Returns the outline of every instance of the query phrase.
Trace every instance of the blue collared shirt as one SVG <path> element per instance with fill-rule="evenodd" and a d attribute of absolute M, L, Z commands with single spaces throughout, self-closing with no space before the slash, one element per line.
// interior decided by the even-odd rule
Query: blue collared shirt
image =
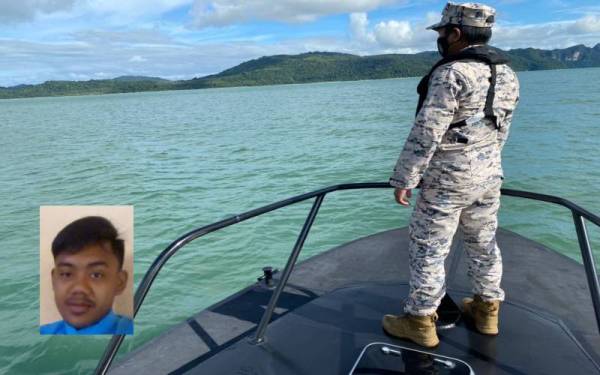
<path fill-rule="evenodd" d="M 104 317 L 93 325 L 78 329 L 72 326 L 67 322 L 63 320 L 44 325 L 40 327 L 40 333 L 44 335 L 46 334 L 59 335 L 87 335 L 110 334 L 133 334 L 133 321 L 126 317 L 115 314 L 111 309 Z"/>

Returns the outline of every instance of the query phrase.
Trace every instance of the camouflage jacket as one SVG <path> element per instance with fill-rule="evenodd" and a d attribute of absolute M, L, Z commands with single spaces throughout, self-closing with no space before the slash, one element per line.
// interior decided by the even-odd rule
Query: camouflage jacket
<path fill-rule="evenodd" d="M 505 64 L 497 65 L 497 75 L 493 107 L 500 129 L 496 130 L 490 120 L 484 119 L 460 128 L 449 128 L 451 124 L 483 114 L 491 74 L 489 66 L 482 62 L 471 60 L 460 60 L 441 65 L 431 74 L 427 96 L 404 145 L 390 180 L 392 186 L 409 189 L 416 187 L 424 176 L 436 175 L 435 167 L 445 159 L 454 158 L 452 169 L 468 163 L 475 158 L 491 158 L 498 159 L 491 163 L 477 166 L 478 174 L 502 174 L 500 163 L 500 152 L 507 138 L 514 110 L 519 98 L 519 85 L 515 72 Z M 467 151 L 478 145 L 482 145 L 492 139 L 497 156 L 488 151 L 487 156 Z M 465 174 L 463 179 L 458 172 L 453 181 L 457 184 L 473 175 Z M 457 138 L 462 138 L 464 143 L 457 143 Z"/>

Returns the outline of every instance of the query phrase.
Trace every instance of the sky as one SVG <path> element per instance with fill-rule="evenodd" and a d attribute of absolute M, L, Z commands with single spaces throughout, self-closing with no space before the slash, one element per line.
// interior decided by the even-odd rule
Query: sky
<path fill-rule="evenodd" d="M 0 86 L 40 83 L 49 80 L 81 80 L 113 78 L 124 75 L 138 75 L 160 77 L 168 79 L 188 79 L 217 73 L 243 62 L 263 56 L 281 54 L 296 54 L 313 51 L 325 51 L 367 55 L 390 53 L 412 53 L 435 50 L 436 33 L 424 28 L 439 20 L 446 1 L 378 0 L 0 0 Z M 594 47 L 600 40 L 600 3 L 596 0 L 554 0 L 540 1 L 518 0 L 491 0 L 484 3 L 497 9 L 496 24 L 491 44 L 504 49 L 531 47 L 547 49 L 563 48 L 578 44 Z"/>

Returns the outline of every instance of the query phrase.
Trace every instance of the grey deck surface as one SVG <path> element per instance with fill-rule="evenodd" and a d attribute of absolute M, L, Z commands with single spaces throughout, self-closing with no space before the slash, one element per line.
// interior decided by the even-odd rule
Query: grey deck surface
<path fill-rule="evenodd" d="M 259 374 L 263 375 L 294 374 L 312 375 L 323 374 L 348 374 L 363 347 L 373 342 L 384 342 L 419 348 L 405 341 L 387 337 L 382 331 L 380 324 L 381 317 L 398 303 L 393 295 L 407 295 L 408 285 L 371 283 L 365 285 L 339 289 L 301 307 L 272 324 L 269 331 L 269 341 L 261 346 L 254 345 L 244 340 L 190 370 L 189 374 Z M 484 336 L 475 332 L 466 323 L 445 331 L 439 331 L 441 345 L 430 352 L 464 360 L 479 374 L 566 374 L 577 368 L 579 374 L 593 374 L 599 371 L 557 322 L 507 302 L 503 307 L 502 335 L 495 337 Z"/>
<path fill-rule="evenodd" d="M 379 322 L 383 313 L 400 313 L 408 279 L 407 253 L 408 243 L 407 232 L 405 228 L 380 233 L 351 242 L 312 258 L 298 265 L 282 298 L 274 321 L 267 332 L 268 343 L 260 346 L 251 346 L 245 338 L 255 326 L 271 293 L 269 289 L 253 286 L 198 314 L 139 348 L 113 367 L 110 374 L 163 374 L 167 373 L 230 374 L 332 374 L 348 372 L 363 346 L 373 341 L 382 341 L 409 346 L 404 341 L 391 339 L 382 333 Z M 600 373 L 585 353 L 600 362 L 600 342 L 583 269 L 579 264 L 534 242 L 508 231 L 499 230 L 497 238 L 504 258 L 504 272 L 503 285 L 507 298 L 501 309 L 501 335 L 491 339 L 475 333 L 468 324 L 461 324 L 452 330 L 440 332 L 442 343 L 436 350 L 458 358 L 467 358 L 488 374 L 491 369 L 498 374 L 559 373 L 561 363 L 576 364 L 587 373 Z M 466 274 L 467 266 L 460 236 L 456 237 L 446 264 L 449 294 L 457 301 L 471 292 Z M 527 370 L 539 361 L 541 372 Z"/>

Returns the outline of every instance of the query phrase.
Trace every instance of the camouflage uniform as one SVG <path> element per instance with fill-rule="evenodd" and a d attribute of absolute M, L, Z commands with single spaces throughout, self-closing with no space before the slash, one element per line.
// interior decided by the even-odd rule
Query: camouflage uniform
<path fill-rule="evenodd" d="M 506 65 L 497 65 L 496 92 L 493 107 L 499 129 L 482 114 L 490 82 L 490 67 L 485 63 L 472 60 L 459 60 L 440 66 L 431 74 L 428 93 L 398 160 L 389 183 L 398 188 L 413 189 L 421 182 L 421 192 L 416 202 L 409 226 L 410 242 L 409 248 L 410 290 L 404 311 L 413 315 L 429 315 L 435 312 L 445 292 L 445 278 L 444 261 L 449 252 L 452 238 L 459 225 L 463 233 L 465 249 L 470 259 L 469 270 L 474 294 L 481 295 L 484 300 L 504 300 L 504 293 L 500 286 L 502 271 L 501 255 L 495 239 L 502 173 L 500 153 L 507 138 L 513 112 L 518 101 L 519 84 L 515 73 Z M 468 125 L 458 128 L 450 128 L 450 124 L 469 118 Z"/>

